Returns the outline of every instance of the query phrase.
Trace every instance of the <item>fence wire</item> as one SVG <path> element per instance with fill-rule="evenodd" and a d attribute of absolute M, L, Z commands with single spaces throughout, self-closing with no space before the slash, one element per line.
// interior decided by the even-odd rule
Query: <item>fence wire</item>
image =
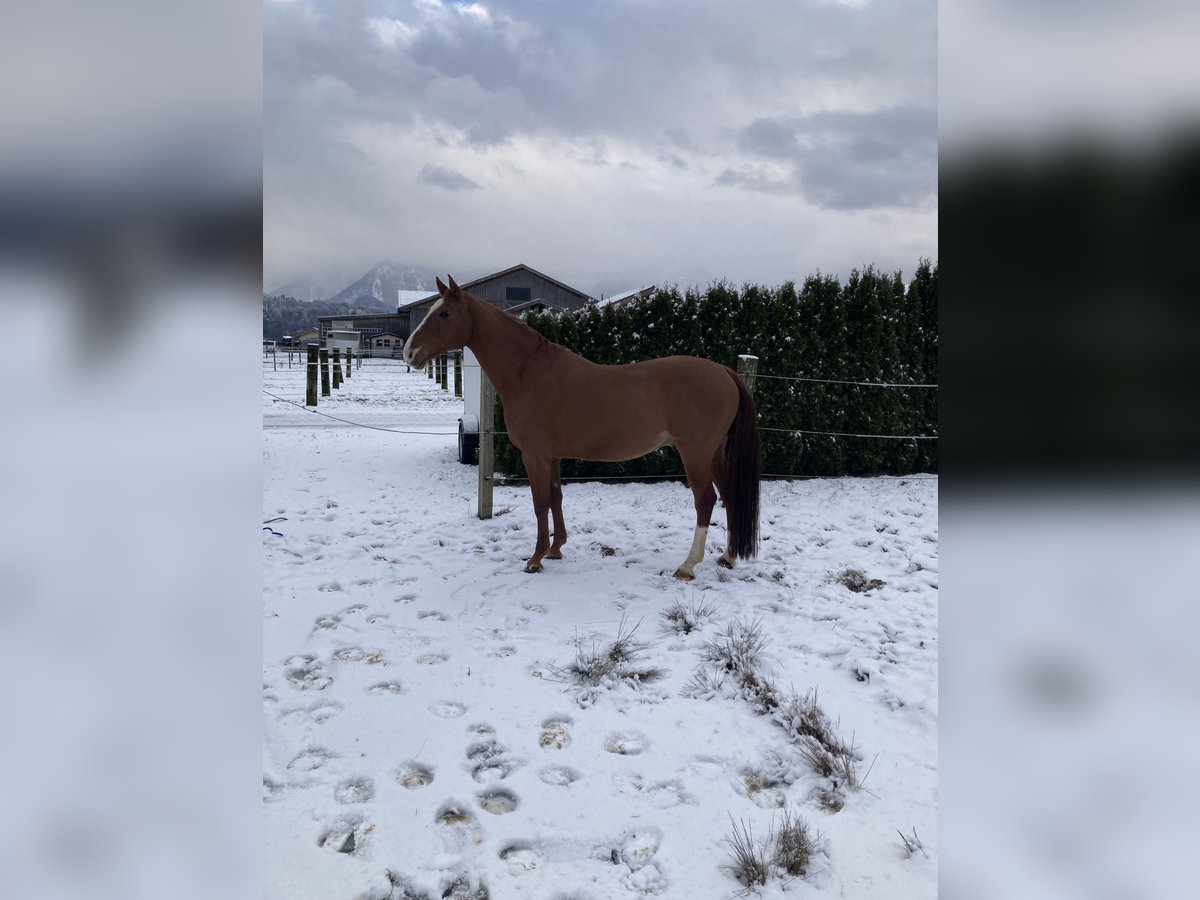
<path fill-rule="evenodd" d="M 906 435 L 851 433 L 761 426 L 760 431 L 798 435 L 824 436 L 843 438 L 927 441 L 939 440 L 939 435 Z M 438 436 L 457 436 L 458 432 L 437 432 L 394 429 L 354 421 L 324 413 L 292 400 L 278 396 L 264 388 L 263 392 L 274 399 L 293 405 L 308 412 L 350 425 L 399 434 Z M 915 388 L 938 389 L 939 384 L 865 382 L 773 375 L 758 373 L 754 377 L 801 382 L 888 388 Z M 425 366 L 399 373 L 399 366 L 404 365 L 409 369 L 405 362 L 365 362 L 359 368 L 386 370 L 395 370 L 394 374 L 409 377 L 414 371 L 419 374 L 424 371 Z M 447 368 L 480 369 L 479 364 L 463 364 L 457 367 L 453 363 Z M 505 431 L 492 431 L 494 435 L 506 435 Z M 305 360 L 297 368 L 304 368 L 309 364 Z M 441 382 L 438 377 L 432 375 L 431 380 Z M 371 375 L 376 378 L 384 372 L 377 372 Z"/>

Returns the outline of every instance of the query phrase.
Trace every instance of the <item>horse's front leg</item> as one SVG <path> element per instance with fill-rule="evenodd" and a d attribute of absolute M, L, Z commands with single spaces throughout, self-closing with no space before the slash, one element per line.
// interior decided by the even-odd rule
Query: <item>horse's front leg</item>
<path fill-rule="evenodd" d="M 557 559 L 562 559 L 561 549 L 567 539 L 567 534 L 562 509 L 561 464 L 561 459 L 553 459 L 550 468 L 552 478 L 551 487 L 551 512 L 553 520 L 553 541 L 546 558 Z"/>
<path fill-rule="evenodd" d="M 552 500 L 552 474 L 549 460 L 534 460 L 522 455 L 529 478 L 537 526 L 537 538 L 535 548 L 524 569 L 528 573 L 542 572 L 542 560 L 550 546 L 548 518 Z"/>

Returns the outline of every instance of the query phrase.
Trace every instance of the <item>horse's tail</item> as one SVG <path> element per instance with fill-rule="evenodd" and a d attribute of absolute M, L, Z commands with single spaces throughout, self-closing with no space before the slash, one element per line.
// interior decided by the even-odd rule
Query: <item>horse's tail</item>
<path fill-rule="evenodd" d="M 752 396 L 742 380 L 731 369 L 730 373 L 739 391 L 738 409 L 727 436 L 724 449 L 726 469 L 725 499 L 730 527 L 730 548 L 736 559 L 749 559 L 755 557 L 758 550 L 759 496 L 761 465 L 761 451 L 756 406 Z"/>

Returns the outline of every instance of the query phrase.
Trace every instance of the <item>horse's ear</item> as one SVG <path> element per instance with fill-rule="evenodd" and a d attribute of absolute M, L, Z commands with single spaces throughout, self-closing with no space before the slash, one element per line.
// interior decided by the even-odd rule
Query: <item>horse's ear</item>
<path fill-rule="evenodd" d="M 455 281 L 452 276 L 448 275 L 449 284 L 451 293 L 458 297 L 461 293 L 461 290 Z"/>
<path fill-rule="evenodd" d="M 439 294 L 444 296 L 447 291 L 447 287 L 441 282 L 440 277 L 435 277 L 436 284 Z"/>

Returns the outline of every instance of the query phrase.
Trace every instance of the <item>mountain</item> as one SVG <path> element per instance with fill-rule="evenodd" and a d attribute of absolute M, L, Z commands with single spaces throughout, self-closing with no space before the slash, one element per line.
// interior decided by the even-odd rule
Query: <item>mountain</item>
<path fill-rule="evenodd" d="M 320 276 L 309 276 L 298 278 L 283 284 L 278 285 L 269 290 L 264 292 L 264 297 L 271 296 L 288 296 L 304 302 L 322 301 L 339 291 L 345 283 L 345 276 L 327 274 Z"/>
<path fill-rule="evenodd" d="M 371 309 L 370 300 L 381 301 L 389 311 L 396 311 L 398 290 L 426 290 L 432 293 L 435 289 L 435 272 L 431 269 L 388 263 L 383 263 L 373 268 L 351 284 L 326 299 L 331 303 L 344 303 Z"/>

